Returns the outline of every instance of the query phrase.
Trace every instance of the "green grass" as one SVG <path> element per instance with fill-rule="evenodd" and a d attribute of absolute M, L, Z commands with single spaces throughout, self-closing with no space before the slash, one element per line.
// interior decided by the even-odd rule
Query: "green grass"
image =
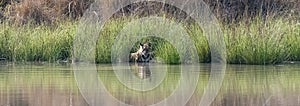
<path fill-rule="evenodd" d="M 296 61 L 300 61 L 300 26 L 298 21 L 280 18 L 263 20 L 258 18 L 251 21 L 242 21 L 236 24 L 225 25 L 221 25 L 224 34 L 227 50 L 227 62 L 235 64 L 274 64 L 289 60 Z M 60 60 L 70 60 L 72 56 L 73 39 L 75 35 L 78 22 L 65 21 L 65 22 L 52 26 L 42 25 L 32 25 L 28 24 L 23 26 L 11 25 L 6 22 L 0 23 L 0 58 L 5 58 L 10 61 L 18 62 L 27 61 L 45 61 L 54 62 Z M 114 43 L 115 38 L 126 24 L 133 19 L 114 19 L 107 22 L 104 27 L 97 42 L 96 53 L 96 63 L 111 63 L 111 48 Z M 207 40 L 200 27 L 195 24 L 185 25 L 187 24 L 181 24 L 193 40 L 197 49 L 200 62 L 210 62 L 210 49 Z M 163 39 L 152 37 L 142 39 L 142 42 L 148 41 L 154 44 L 153 49 L 155 51 L 155 55 L 161 59 L 166 63 L 171 64 L 178 64 L 180 59 L 177 52 L 177 51 L 170 43 Z M 140 30 L 133 30 L 132 33 L 140 33 Z M 130 52 L 134 52 L 138 46 L 135 46 Z M 137 44 L 140 42 L 133 42 Z"/>
<path fill-rule="evenodd" d="M 231 63 L 235 63 L 258 64 L 262 64 L 279 63 L 283 61 L 290 60 L 299 60 L 299 45 L 298 47 L 299 41 L 299 25 L 295 25 L 297 24 L 284 19 L 272 19 L 265 22 L 259 19 L 254 20 L 249 23 L 245 22 L 241 22 L 237 25 L 231 26 L 224 26 L 224 32 L 227 46 L 228 62 Z"/>
<path fill-rule="evenodd" d="M 21 27 L 12 25 L 5 23 L 1 24 L 0 37 L 0 56 L 14 62 L 19 61 L 48 61 L 53 62 L 57 60 L 64 60 L 70 57 L 71 52 L 73 43 L 73 38 L 75 33 L 76 27 L 76 23 L 69 22 L 65 22 L 56 26 L 43 26 L 45 25 L 36 26 L 26 25 Z"/>

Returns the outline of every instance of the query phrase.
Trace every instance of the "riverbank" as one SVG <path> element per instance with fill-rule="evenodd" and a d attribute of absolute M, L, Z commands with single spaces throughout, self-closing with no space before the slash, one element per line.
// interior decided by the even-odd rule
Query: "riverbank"
<path fill-rule="evenodd" d="M 300 61 L 300 23 L 296 20 L 290 20 L 282 18 L 276 18 L 264 20 L 257 18 L 249 22 L 247 21 L 241 21 L 238 23 L 232 24 L 220 25 L 223 32 L 227 50 L 227 62 L 233 64 L 272 64 L 281 63 L 285 61 Z M 44 25 L 35 25 L 27 24 L 22 26 L 14 25 L 4 22 L 0 24 L 1 28 L 0 33 L 0 58 L 4 59 L 7 61 L 45 61 L 49 62 L 64 61 L 70 60 L 72 56 L 73 40 L 76 33 L 78 22 L 76 21 L 65 21 L 54 26 Z M 104 26 L 97 43 L 96 58 L 96 63 L 111 63 L 111 48 L 117 35 L 126 23 L 132 21 L 129 19 L 113 19 L 108 22 Z M 197 49 L 200 62 L 205 63 L 210 62 L 210 50 L 206 39 L 206 35 L 204 35 L 200 27 L 195 24 L 190 24 L 188 25 L 182 24 L 186 29 L 186 30 L 194 41 Z M 176 49 L 169 43 L 162 39 L 156 38 L 146 38 L 141 41 L 149 41 L 154 44 L 154 49 L 156 56 L 164 60 L 164 62 L 171 64 L 175 64 L 179 63 L 179 57 Z M 139 33 L 136 31 L 132 33 Z M 136 49 L 134 48 L 132 52 Z"/>

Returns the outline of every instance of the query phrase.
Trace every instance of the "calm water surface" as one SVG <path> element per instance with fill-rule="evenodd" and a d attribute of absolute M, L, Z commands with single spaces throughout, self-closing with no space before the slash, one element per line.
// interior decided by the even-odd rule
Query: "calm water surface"
<path fill-rule="evenodd" d="M 73 69 L 71 65 L 51 64 L 40 64 L 14 65 L 5 63 L 0 65 L 0 106 L 88 106 L 89 104 L 85 98 L 84 94 L 81 94 L 75 78 Z M 273 65 L 267 66 L 245 65 L 227 65 L 226 71 L 222 85 L 217 95 L 210 105 L 215 106 L 300 106 L 300 65 Z M 123 73 L 121 77 L 125 76 L 127 80 L 120 81 L 113 70 L 112 65 L 106 64 L 97 65 L 98 80 L 105 86 L 106 92 L 120 102 L 118 103 L 106 103 L 108 106 L 119 105 L 123 103 L 139 106 L 151 105 L 167 99 L 169 98 L 178 87 L 181 79 L 181 69 L 184 71 L 180 65 L 159 65 L 159 67 L 153 67 L 145 65 L 131 65 L 129 68 L 124 66 L 124 70 L 131 70 L 130 73 Z M 197 83 L 196 89 L 185 105 L 192 106 L 198 105 L 202 98 L 210 76 L 210 64 L 201 64 L 199 65 L 189 67 L 199 67 L 200 70 L 196 70 L 193 72 L 199 74 L 199 79 Z M 142 83 L 147 83 L 152 84 L 153 87 L 147 88 Z M 144 91 L 139 90 L 139 86 L 145 87 Z M 133 80 L 141 80 L 141 82 L 137 83 Z M 101 100 L 105 100 L 108 98 L 101 98 Z M 90 80 L 85 83 L 89 84 Z M 137 89 L 133 89 L 132 87 L 136 87 Z M 180 91 L 183 93 L 188 91 Z"/>

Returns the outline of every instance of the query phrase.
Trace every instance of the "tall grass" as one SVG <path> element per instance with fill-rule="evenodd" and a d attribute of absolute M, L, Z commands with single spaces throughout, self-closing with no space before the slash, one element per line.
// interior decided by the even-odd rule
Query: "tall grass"
<path fill-rule="evenodd" d="M 300 48 L 299 44 L 300 40 L 300 26 L 298 21 L 292 21 L 281 18 L 265 20 L 258 18 L 250 22 L 242 21 L 237 24 L 227 24 L 221 26 L 223 30 L 227 49 L 227 62 L 237 64 L 274 64 L 289 60 L 296 61 L 300 61 Z M 0 58 L 5 58 L 11 61 L 47 61 L 51 62 L 61 60 L 68 60 L 72 57 L 71 53 L 73 44 L 73 38 L 76 32 L 77 22 L 69 22 L 65 22 L 55 26 L 39 25 L 37 26 L 29 24 L 21 27 L 16 25 L 12 25 L 8 23 L 2 23 L 0 33 Z M 111 48 L 117 35 L 122 29 L 125 23 L 132 21 L 129 19 L 112 19 L 105 24 L 97 42 L 96 53 L 96 63 L 111 63 Z M 158 57 L 167 63 L 172 64 L 179 63 L 180 58 L 179 57 L 176 49 L 168 42 L 162 39 L 156 38 L 146 38 L 141 41 L 142 42 L 148 41 L 154 44 L 153 48 L 156 57 Z M 194 41 L 198 54 L 200 62 L 210 62 L 210 49 L 207 40 L 200 27 L 194 24 L 185 26 L 188 33 Z M 130 52 L 134 52 L 138 46 L 136 45 Z M 137 30 L 132 33 L 139 33 Z M 132 42 L 135 43 L 140 43 L 138 42 Z"/>
<path fill-rule="evenodd" d="M 280 63 L 284 61 L 295 60 L 295 61 L 299 60 L 299 45 L 298 47 L 299 39 L 299 25 L 294 21 L 290 21 L 286 19 L 280 18 L 275 19 L 263 20 L 261 18 L 257 18 L 250 22 L 242 21 L 237 24 L 227 24 L 222 26 L 223 31 L 227 48 L 227 62 L 235 64 L 275 64 Z M 102 33 L 104 40 L 100 38 L 98 47 L 97 58 L 98 62 L 110 62 L 110 52 L 110 48 L 117 33 L 115 32 L 121 31 L 122 25 L 115 23 L 122 23 L 122 19 L 109 22 L 105 28 L 109 28 Z M 186 27 L 187 32 L 189 33 L 191 37 L 194 41 L 196 46 L 200 62 L 210 62 L 210 48 L 208 47 L 208 43 L 205 36 L 199 26 L 193 24 Z M 171 44 L 163 40 L 150 41 L 153 42 L 159 42 L 157 46 L 154 47 L 154 49 L 156 56 L 162 59 L 167 63 L 175 64 L 179 62 L 180 59 L 176 50 Z M 151 39 L 157 39 L 156 37 Z M 135 33 L 140 33 L 138 32 L 132 32 Z M 109 34 L 106 32 L 110 32 Z"/>
<path fill-rule="evenodd" d="M 299 10 L 300 2 L 291 0 L 263 0 L 241 1 L 223 0 L 219 1 L 211 0 L 204 0 L 210 7 L 221 23 L 227 48 L 227 60 L 229 63 L 244 64 L 274 64 L 289 60 L 300 61 L 299 32 L 300 34 Z M 71 58 L 72 43 L 76 28 L 77 21 L 66 21 L 66 19 L 76 19 L 81 17 L 83 13 L 94 0 L 35 0 L 2 0 L 0 3 L 0 19 L 1 26 L 0 35 L 0 58 L 5 58 L 11 61 L 48 61 L 67 60 Z M 193 40 L 197 49 L 199 60 L 201 62 L 210 62 L 210 50 L 207 40 L 200 27 L 189 16 L 179 9 L 171 5 L 158 2 L 138 2 L 125 7 L 115 14 L 111 20 L 107 22 L 103 29 L 97 42 L 96 59 L 97 63 L 111 63 L 111 48 L 117 35 L 122 29 L 125 24 L 138 17 L 153 15 L 165 17 L 177 22 L 181 22 L 184 27 Z M 167 63 L 174 64 L 179 63 L 179 57 L 175 48 L 169 43 L 162 39 L 152 38 L 144 38 L 141 42 L 149 41 L 154 44 L 155 56 L 159 57 Z M 105 6 L 117 6 L 115 1 L 101 1 Z M 134 52 L 138 46 L 135 46 L 130 52 Z M 134 30 L 133 33 L 139 33 L 139 30 Z"/>
<path fill-rule="evenodd" d="M 296 25 L 296 23 L 290 22 L 287 20 L 279 18 L 281 19 L 272 19 L 265 21 L 260 19 L 256 19 L 250 23 L 244 22 L 240 22 L 239 24 L 231 26 L 224 26 L 224 33 L 226 37 L 228 56 L 228 62 L 233 63 L 259 64 L 264 64 L 277 63 L 288 60 L 294 58 L 292 59 L 298 60 L 292 56 L 297 54 L 295 50 L 299 47 L 297 45 L 298 39 L 292 39 L 299 37 L 299 31 Z"/>
<path fill-rule="evenodd" d="M 71 22 L 66 22 L 54 27 L 45 26 L 45 25 L 36 26 L 28 24 L 28 25 L 20 27 L 12 25 L 5 23 L 1 24 L 0 37 L 0 55 L 1 57 L 11 61 L 48 61 L 52 62 L 58 60 L 67 60 L 70 56 L 71 50 L 71 46 L 73 43 L 73 37 L 75 33 L 76 28 L 76 24 Z"/>
<path fill-rule="evenodd" d="M 288 60 L 299 61 L 300 61 L 300 47 L 297 45 L 300 45 L 300 21 L 291 21 L 295 24 L 290 24 L 286 25 L 290 28 L 287 29 L 287 33 L 289 36 L 287 40 L 288 43 L 289 41 L 289 45 L 288 45 L 290 48 L 290 59 Z"/>

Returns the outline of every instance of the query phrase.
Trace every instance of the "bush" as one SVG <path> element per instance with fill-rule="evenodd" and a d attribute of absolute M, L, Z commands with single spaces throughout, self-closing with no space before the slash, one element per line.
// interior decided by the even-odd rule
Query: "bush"
<path fill-rule="evenodd" d="M 5 13 L 5 17 L 13 22 L 22 24 L 30 22 L 41 23 L 50 23 L 67 18 L 76 19 L 82 16 L 84 12 L 94 0 L 0 0 L 0 6 L 2 13 Z M 213 12 L 218 18 L 220 20 L 227 23 L 236 22 L 241 20 L 250 19 L 259 16 L 264 19 L 270 17 L 293 16 L 300 16 L 299 12 L 300 0 L 204 0 L 210 7 Z M 169 4 L 159 3 L 161 2 L 148 1 L 150 2 L 138 2 L 127 6 L 123 8 L 117 13 L 113 17 L 128 16 L 137 16 L 160 15 L 182 20 L 194 22 L 187 15 L 179 9 Z M 120 5 L 115 5 L 118 0 L 113 1 L 102 1 L 107 6 L 118 6 Z M 1 18 L 1 11 L 0 16 Z"/>
<path fill-rule="evenodd" d="M 89 6 L 93 1 L 94 0 L 19 0 L 21 1 L 6 2 L 1 6 L 4 6 L 5 16 L 8 20 L 18 24 L 35 23 L 35 24 L 50 23 L 56 22 L 60 20 L 68 18 L 72 19 L 76 19 L 82 16 L 84 12 Z"/>

